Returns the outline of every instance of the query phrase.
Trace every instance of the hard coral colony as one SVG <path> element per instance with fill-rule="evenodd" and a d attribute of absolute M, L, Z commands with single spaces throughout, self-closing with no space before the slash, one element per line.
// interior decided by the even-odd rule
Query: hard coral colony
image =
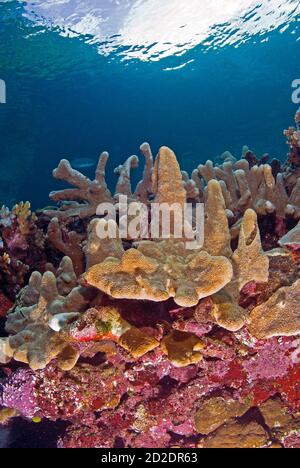
<path fill-rule="evenodd" d="M 145 161 L 144 178 L 133 191 L 129 174 L 138 164 L 138 158 L 133 156 L 115 170 L 119 177 L 115 194 L 110 192 L 104 179 L 108 153 L 102 153 L 93 181 L 71 167 L 68 161 L 62 160 L 53 175 L 74 187 L 49 194 L 60 206 L 32 214 L 28 203 L 18 205 L 11 211 L 3 207 L 0 216 L 0 274 L 1 278 L 0 317 L 6 316 L 5 335 L 1 340 L 0 423 L 5 424 L 14 417 L 67 422 L 65 431 L 58 440 L 58 447 L 91 447 L 274 448 L 300 447 L 300 310 L 300 131 L 298 127 L 287 130 L 289 157 L 284 165 L 277 161 L 260 160 L 247 148 L 239 161 L 227 152 L 221 165 L 215 165 L 210 161 L 196 169 L 191 176 L 181 171 L 174 152 L 165 147 L 161 148 L 155 162 L 148 143 L 141 146 Z M 114 221 L 97 220 L 96 211 L 99 203 L 108 202 L 118 205 L 121 195 L 126 195 L 130 201 L 147 203 L 149 214 L 152 203 L 205 203 L 205 240 L 202 250 L 187 250 L 183 239 L 145 240 L 121 239 Z M 116 239 L 101 239 L 96 235 L 99 221 L 105 227 L 117 231 Z"/>

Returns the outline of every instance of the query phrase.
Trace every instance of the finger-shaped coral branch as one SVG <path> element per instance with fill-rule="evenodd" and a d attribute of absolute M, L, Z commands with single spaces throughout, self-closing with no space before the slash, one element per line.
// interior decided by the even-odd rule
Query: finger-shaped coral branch
<path fill-rule="evenodd" d="M 149 143 L 143 143 L 140 148 L 141 151 L 145 158 L 145 164 L 142 181 L 139 182 L 136 188 L 135 194 L 135 198 L 136 198 L 143 203 L 147 203 L 150 196 L 152 192 L 152 183 L 153 161 L 153 157 L 151 149 Z"/>
<path fill-rule="evenodd" d="M 62 227 L 60 223 L 58 218 L 53 218 L 50 222 L 48 227 L 47 234 L 48 238 L 55 248 L 65 256 L 70 257 L 76 274 L 79 275 L 83 273 L 85 268 L 84 261 L 84 256 L 82 248 L 81 243 L 84 237 L 74 231 L 68 231 Z"/>
<path fill-rule="evenodd" d="M 267 255 L 263 251 L 261 243 L 260 233 L 257 221 L 257 214 L 252 210 L 250 209 L 245 212 L 241 226 L 238 248 L 234 253 L 232 257 L 234 268 L 235 277 L 237 278 L 239 290 L 243 289 L 245 285 L 253 281 L 257 283 L 267 283 L 269 276 L 269 260 Z"/>
<path fill-rule="evenodd" d="M 207 197 L 205 205 L 205 227 L 204 231 L 205 235 L 203 248 L 212 255 L 223 255 L 227 257 L 230 257 L 232 253 L 230 245 L 231 239 L 228 222 L 225 209 L 225 204 L 220 183 L 216 180 L 212 180 L 208 183 L 207 192 Z"/>
<path fill-rule="evenodd" d="M 61 207 L 58 211 L 50 210 L 46 210 L 45 213 L 52 218 L 54 216 L 60 219 L 65 219 L 77 216 L 83 219 L 95 215 L 97 208 L 100 203 L 109 202 L 113 201 L 111 194 L 107 187 L 105 180 L 105 168 L 108 157 L 108 153 L 101 153 L 96 171 L 96 179 L 92 181 L 77 170 L 73 169 L 68 160 L 62 160 L 53 172 L 53 176 L 57 179 L 62 180 L 75 187 L 74 189 L 67 189 L 50 193 L 50 198 L 54 201 L 63 203 Z"/>
<path fill-rule="evenodd" d="M 153 191 L 155 195 L 155 203 L 165 203 L 172 204 L 177 203 L 182 206 L 186 201 L 186 192 L 183 185 L 182 175 L 180 169 L 177 159 L 173 151 L 166 147 L 161 147 L 155 162 L 152 179 L 153 185 Z"/>
<path fill-rule="evenodd" d="M 117 167 L 114 172 L 119 175 L 119 178 L 116 186 L 115 195 L 116 199 L 120 195 L 126 195 L 129 199 L 133 198 L 130 176 L 131 170 L 137 168 L 139 163 L 139 160 L 137 156 L 133 155 L 126 160 L 124 164 Z"/>

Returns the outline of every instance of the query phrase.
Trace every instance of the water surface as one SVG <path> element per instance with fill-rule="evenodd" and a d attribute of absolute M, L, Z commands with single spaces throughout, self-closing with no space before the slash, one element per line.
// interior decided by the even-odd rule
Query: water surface
<path fill-rule="evenodd" d="M 52 180 L 51 172 L 61 158 L 75 159 L 95 159 L 102 150 L 110 151 L 110 185 L 115 181 L 111 170 L 132 153 L 136 153 L 140 144 L 146 140 L 150 142 L 155 153 L 161 144 L 171 146 L 176 152 L 183 168 L 189 171 L 207 159 L 214 159 L 227 149 L 239 156 L 245 143 L 260 155 L 267 152 L 284 160 L 287 150 L 282 130 L 290 124 L 297 107 L 291 100 L 291 82 L 300 77 L 299 60 L 299 31 L 300 1 L 266 0 L 257 1 L 217 0 L 121 0 L 44 0 L 23 2 L 11 1 L 0 2 L 0 78 L 7 82 L 7 103 L 0 106 L 0 163 L 0 203 L 11 204 L 21 199 L 30 199 L 36 208 L 48 204 L 48 192 L 59 185 Z M 91 176 L 93 168 L 88 166 L 84 171 Z"/>

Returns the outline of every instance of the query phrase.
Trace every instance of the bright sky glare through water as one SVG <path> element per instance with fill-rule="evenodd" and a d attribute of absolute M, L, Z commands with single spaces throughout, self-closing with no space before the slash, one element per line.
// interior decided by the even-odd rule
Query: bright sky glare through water
<path fill-rule="evenodd" d="M 212 47 L 221 47 L 225 45 L 238 45 L 253 37 L 269 32 L 283 26 L 285 30 L 296 18 L 300 11 L 300 2 L 296 0 L 261 0 L 259 3 L 255 0 L 188 0 L 102 0 L 47 0 L 27 2 L 28 17 L 39 23 L 59 27 L 63 35 L 71 36 L 80 34 L 90 36 L 89 41 L 95 43 L 99 43 L 99 52 L 106 53 L 113 51 L 115 47 L 125 46 L 124 59 L 156 60 L 176 54 L 182 54 L 186 51 L 200 44 Z M 109 45 L 104 41 L 110 38 Z"/>

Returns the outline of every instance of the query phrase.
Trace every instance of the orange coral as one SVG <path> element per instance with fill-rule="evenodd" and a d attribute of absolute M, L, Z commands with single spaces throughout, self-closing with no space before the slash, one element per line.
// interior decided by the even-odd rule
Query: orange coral
<path fill-rule="evenodd" d="M 246 310 L 239 306 L 237 299 L 234 294 L 230 294 L 230 285 L 228 288 L 213 296 L 213 307 L 211 313 L 214 320 L 218 325 L 227 330 L 234 332 L 240 330 L 244 325 L 246 321 L 248 314 Z"/>
<path fill-rule="evenodd" d="M 31 206 L 30 202 L 26 201 L 28 202 L 21 202 L 15 205 L 13 209 L 13 214 L 16 216 L 19 228 L 21 234 L 25 236 L 29 234 L 31 228 L 31 224 L 36 218 L 36 217 L 31 211 Z"/>

